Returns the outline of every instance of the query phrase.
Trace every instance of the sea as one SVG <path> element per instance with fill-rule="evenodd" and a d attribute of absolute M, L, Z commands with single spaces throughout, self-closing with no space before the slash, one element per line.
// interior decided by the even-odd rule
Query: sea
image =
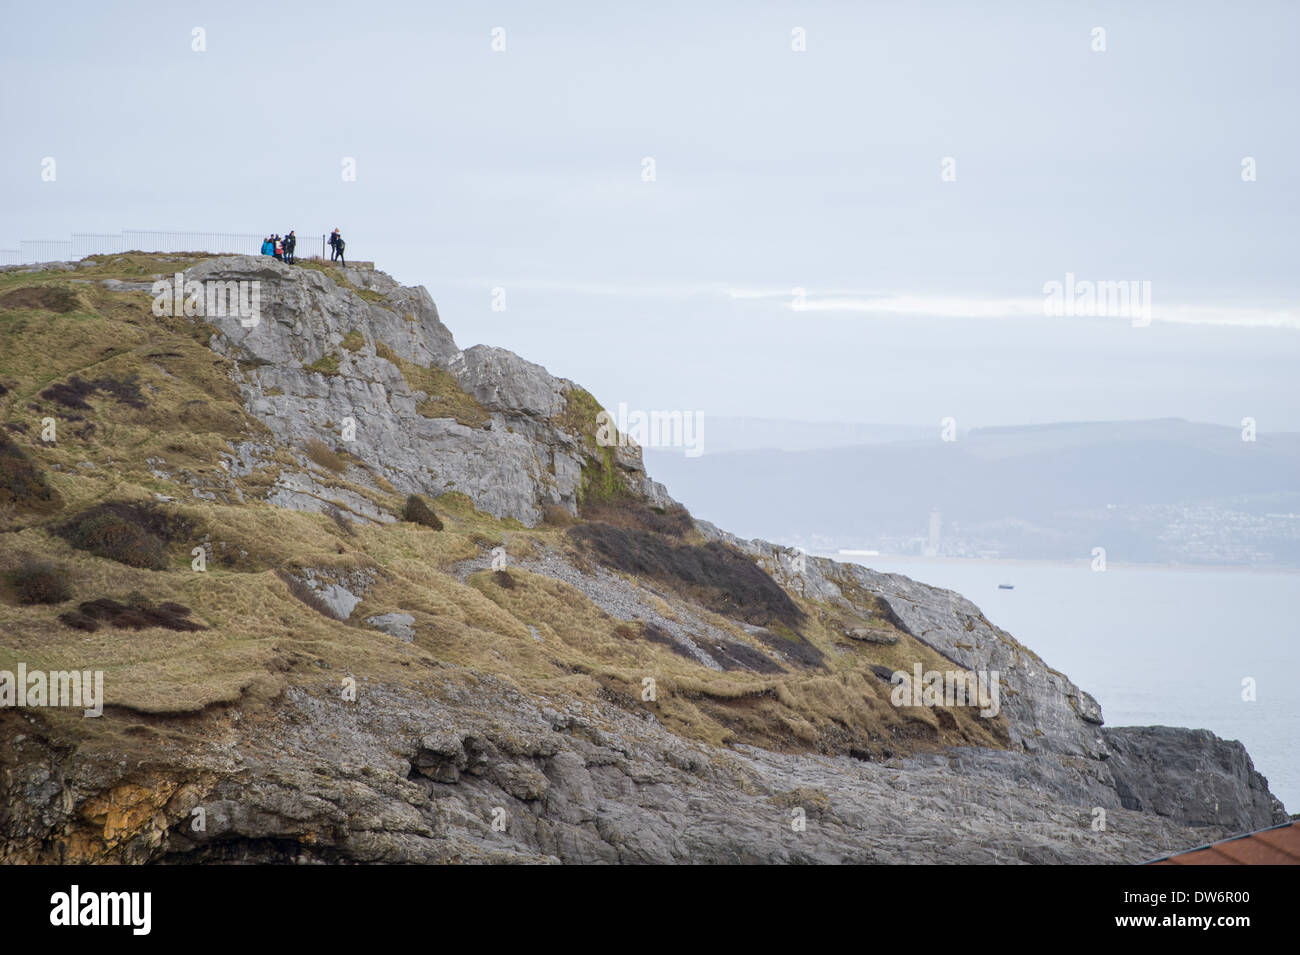
<path fill-rule="evenodd" d="M 1300 571 L 1107 564 L 1105 570 L 1093 570 L 1090 562 L 1033 562 L 881 556 L 849 557 L 829 552 L 832 559 L 848 560 L 960 593 L 980 607 L 987 617 L 1099 700 L 1106 726 L 1161 725 L 1208 729 L 1223 738 L 1240 740 L 1276 795 L 1292 813 L 1300 812 L 1300 694 L 1295 687 L 1300 668 Z"/>

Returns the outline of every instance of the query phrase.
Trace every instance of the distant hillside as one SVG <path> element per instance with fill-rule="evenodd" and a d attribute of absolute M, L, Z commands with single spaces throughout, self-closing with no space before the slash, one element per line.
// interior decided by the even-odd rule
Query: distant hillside
<path fill-rule="evenodd" d="M 940 553 L 955 556 L 985 554 L 1016 558 L 1062 559 L 1087 557 L 1094 546 L 1106 546 L 1110 559 L 1247 564 L 1300 564 L 1300 517 L 1285 516 L 1300 513 L 1300 434 L 1263 432 L 1247 443 L 1238 429 L 1169 419 L 1151 421 L 1080 423 L 976 429 L 951 442 L 932 439 L 793 452 L 756 450 L 709 454 L 691 459 L 667 452 L 646 451 L 647 466 L 695 513 L 750 534 L 809 546 L 874 548 L 887 552 L 920 552 L 926 543 L 931 508 L 941 512 Z"/>
<path fill-rule="evenodd" d="M 848 447 L 924 439 L 933 431 L 929 428 L 872 423 L 837 421 L 804 421 L 784 419 L 718 416 L 708 415 L 704 424 L 702 445 L 708 455 L 747 450 L 805 451 L 837 447 Z"/>

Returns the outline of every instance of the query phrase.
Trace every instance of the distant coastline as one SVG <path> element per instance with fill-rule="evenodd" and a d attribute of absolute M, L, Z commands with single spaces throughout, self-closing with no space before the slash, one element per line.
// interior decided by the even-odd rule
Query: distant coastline
<path fill-rule="evenodd" d="M 1086 569 L 1090 564 L 1090 558 L 1066 560 L 1056 559 L 928 557 L 912 554 L 897 554 L 883 553 L 873 556 L 843 554 L 838 550 L 808 549 L 807 553 L 845 563 L 854 563 L 873 569 L 873 561 L 924 565 L 939 564 L 958 566 L 1055 567 L 1075 567 Z M 1212 573 L 1227 572 L 1256 573 L 1282 573 L 1300 576 L 1300 567 L 1287 564 L 1192 564 L 1145 562 L 1132 562 L 1107 560 L 1107 573 L 1116 570 L 1180 571 Z"/>

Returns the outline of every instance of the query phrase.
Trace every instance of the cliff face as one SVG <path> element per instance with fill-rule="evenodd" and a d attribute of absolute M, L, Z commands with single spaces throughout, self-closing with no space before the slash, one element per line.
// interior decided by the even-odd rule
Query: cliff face
<path fill-rule="evenodd" d="M 1224 741 L 1208 731 L 1158 727 L 1120 727 L 1102 731 L 1113 755 L 1110 763 L 1116 791 L 1124 808 L 1156 813 L 1195 826 L 1222 826 L 1241 833 L 1259 828 L 1262 821 L 1271 820 L 1269 824 L 1287 821 L 1284 808 L 1269 791 L 1267 781 L 1256 771 L 1244 746 L 1238 741 Z"/>
<path fill-rule="evenodd" d="M 264 710 L 246 706 L 206 719 L 204 746 L 181 746 L 164 738 L 191 731 L 166 718 L 139 722 L 165 739 L 128 784 L 111 754 L 51 760 L 47 743 L 30 734 L 18 743 L 6 773 L 4 827 L 10 860 L 106 860 L 132 862 L 578 862 L 1135 863 L 1224 831 L 1221 826 L 1192 830 L 1163 814 L 1123 810 L 1101 783 L 1081 787 L 1085 776 L 1053 759 L 985 748 L 875 762 L 847 757 L 785 753 L 746 745 L 723 750 L 683 740 L 657 723 L 611 705 L 582 705 L 566 700 L 529 700 L 495 678 L 438 673 L 446 698 L 374 686 L 350 709 L 293 688 Z M 1105 831 L 1094 831 L 1094 799 L 1108 807 Z M 202 808 L 204 828 L 194 829 L 194 810 Z"/>
<path fill-rule="evenodd" d="M 336 443 L 347 418 L 355 424 L 346 448 L 372 477 L 382 477 L 400 492 L 438 495 L 453 490 L 467 494 L 481 511 L 535 526 L 549 504 L 574 513 L 593 451 L 573 429 L 571 406 L 586 396 L 569 381 L 554 378 L 544 369 L 502 349 L 479 346 L 460 352 L 426 290 L 400 287 L 381 272 L 344 267 L 331 273 L 283 265 L 273 260 L 234 256 L 201 261 L 186 272 L 187 282 L 258 281 L 261 285 L 261 322 L 248 328 L 238 315 L 208 316 L 214 350 L 234 361 L 243 374 L 238 384 L 246 406 L 267 428 L 278 445 L 300 446 L 312 439 Z M 637 448 L 611 448 L 612 464 L 634 492 L 654 501 L 668 501 L 663 488 L 647 480 Z M 306 473 L 286 478 L 275 501 L 282 506 L 317 509 L 322 498 Z M 258 448 L 250 446 L 242 457 L 249 467 L 258 467 Z"/>
<path fill-rule="evenodd" d="M 12 583 L 0 596 L 0 668 L 104 670 L 105 715 L 88 719 L 68 708 L 0 708 L 0 857 L 7 861 L 817 861 L 1134 862 L 1285 818 L 1241 746 L 1200 731 L 1160 728 L 1104 730 L 1098 703 L 952 592 L 735 537 L 687 515 L 645 474 L 637 448 L 602 447 L 595 439 L 597 403 L 585 391 L 500 348 L 458 349 L 427 294 L 366 269 L 286 266 L 260 258 L 124 255 L 53 268 L 0 270 L 0 402 L 6 430 L 0 461 L 0 568 Z M 153 314 L 151 283 L 180 269 L 190 281 L 259 281 L 261 319 Z M 924 670 L 998 671 L 998 706 L 896 706 L 891 673 Z M 44 561 L 71 591 L 51 604 L 26 602 L 14 581 Z M 419 524 L 406 503 L 420 494 L 439 519 Z M 57 441 L 40 439 L 44 420 L 57 421 Z"/>

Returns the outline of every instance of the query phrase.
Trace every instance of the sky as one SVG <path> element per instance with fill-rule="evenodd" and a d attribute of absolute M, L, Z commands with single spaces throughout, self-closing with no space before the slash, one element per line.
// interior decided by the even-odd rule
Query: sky
<path fill-rule="evenodd" d="M 0 71 L 0 250 L 31 240 L 126 229 L 319 235 L 339 226 L 353 258 L 370 260 L 402 282 L 427 286 L 460 345 L 499 344 L 586 386 L 605 404 L 713 415 L 960 426 L 1176 417 L 1236 426 L 1247 415 L 1263 430 L 1300 430 L 1295 371 L 1300 365 L 1300 139 L 1294 114 L 1300 99 L 1300 6 L 1293 3 L 903 3 L 411 4 L 65 3 L 56 7 L 3 0 Z M 1133 282 L 1149 291 L 1149 322 L 1126 314 L 1044 315 L 1045 286 L 1069 282 Z"/>

